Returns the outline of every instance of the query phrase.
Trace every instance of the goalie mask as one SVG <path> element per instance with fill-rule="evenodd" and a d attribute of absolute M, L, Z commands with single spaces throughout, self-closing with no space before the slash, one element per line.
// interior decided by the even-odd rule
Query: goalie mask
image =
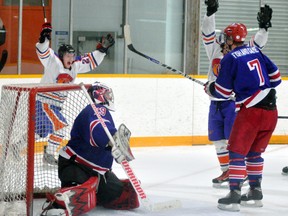
<path fill-rule="evenodd" d="M 95 104 L 101 104 L 108 108 L 109 110 L 114 111 L 115 111 L 114 104 L 114 95 L 112 89 L 107 86 L 106 85 L 99 82 L 95 82 L 88 90 L 88 92 L 92 100 Z"/>

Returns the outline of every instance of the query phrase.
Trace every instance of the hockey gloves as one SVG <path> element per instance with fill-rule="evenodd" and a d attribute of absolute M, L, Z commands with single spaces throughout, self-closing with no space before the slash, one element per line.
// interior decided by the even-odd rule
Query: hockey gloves
<path fill-rule="evenodd" d="M 208 17 L 215 13 L 218 9 L 219 5 L 218 0 L 205 0 L 205 4 L 207 5 L 207 12 L 206 14 Z"/>
<path fill-rule="evenodd" d="M 108 49 L 115 44 L 115 41 L 112 35 L 110 34 L 108 34 L 105 38 L 104 35 L 101 39 L 101 41 L 97 44 L 96 49 L 97 50 L 98 50 L 103 53 L 107 53 Z"/>
<path fill-rule="evenodd" d="M 272 15 L 273 10 L 271 9 L 269 5 L 265 4 L 265 6 L 260 8 L 260 10 L 257 15 L 258 25 L 259 23 L 259 28 L 263 28 L 267 31 L 268 28 L 271 27 L 272 27 L 271 21 Z"/>
<path fill-rule="evenodd" d="M 40 43 L 44 43 L 46 37 L 49 40 L 51 40 L 51 36 L 52 28 L 51 24 L 47 22 L 46 24 L 45 22 L 42 26 L 42 29 L 40 34 L 39 41 Z"/>
<path fill-rule="evenodd" d="M 207 81 L 204 85 L 204 89 L 205 93 L 209 95 L 210 97 L 214 97 L 215 91 L 215 81 L 211 82 L 212 81 Z"/>

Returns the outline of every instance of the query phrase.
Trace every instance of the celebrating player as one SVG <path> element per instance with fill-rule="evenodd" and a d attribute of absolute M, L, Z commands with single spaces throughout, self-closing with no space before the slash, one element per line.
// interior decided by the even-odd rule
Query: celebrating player
<path fill-rule="evenodd" d="M 208 138 L 214 145 L 222 173 L 219 177 L 212 179 L 213 185 L 214 187 L 218 187 L 222 186 L 224 182 L 228 182 L 228 171 L 229 157 L 227 147 L 227 143 L 236 114 L 235 111 L 235 104 L 233 97 L 227 98 L 218 98 L 211 95 L 210 100 L 211 100 L 209 109 L 208 122 Z M 208 81 L 215 81 L 218 76 L 220 61 L 223 57 L 229 50 L 223 42 L 223 35 L 221 33 L 218 40 L 216 39 L 215 26 L 215 14 L 219 7 L 218 0 L 205 0 L 205 4 L 207 5 L 207 11 L 203 18 L 202 29 L 202 37 L 207 56 L 209 60 Z M 255 46 L 262 49 L 266 43 L 268 38 L 268 29 L 271 25 L 272 10 L 267 4 L 263 7 L 261 7 L 257 17 L 259 24 L 259 30 L 249 43 L 250 46 Z"/>
<path fill-rule="evenodd" d="M 97 108 L 110 133 L 118 146 L 112 146 L 97 116 L 90 105 L 83 109 L 75 120 L 71 133 L 71 138 L 66 146 L 61 149 L 59 153 L 58 169 L 58 173 L 62 188 L 55 195 L 56 202 L 51 205 L 55 208 L 61 208 L 65 211 L 72 211 L 74 215 L 79 215 L 95 207 L 96 203 L 106 208 L 117 209 L 130 209 L 137 208 L 139 205 L 137 194 L 128 179 L 123 180 L 119 180 L 115 174 L 111 170 L 113 158 L 120 164 L 125 158 L 128 162 L 134 158 L 131 152 L 129 144 L 130 132 L 122 123 L 117 131 L 115 127 L 113 119 L 109 111 L 114 109 L 114 99 L 112 89 L 101 83 L 96 82 L 87 90 L 91 98 L 97 105 Z M 89 202 L 84 202 L 86 206 L 81 206 L 82 201 L 87 200 L 86 198 L 92 192 L 87 189 L 92 185 L 94 194 L 97 192 Z M 65 197 L 69 202 L 69 206 L 60 201 Z M 61 197 L 59 201 L 58 197 Z"/>
<path fill-rule="evenodd" d="M 220 65 L 220 70 L 216 81 L 208 82 L 205 87 L 205 90 L 208 95 L 216 97 L 229 98 L 235 93 L 235 105 L 237 113 L 228 142 L 229 158 L 229 183 L 230 191 L 227 196 L 218 200 L 218 208 L 230 211 L 240 211 L 240 204 L 258 207 L 262 207 L 262 198 L 263 198 L 261 186 L 263 167 L 264 161 L 261 155 L 265 150 L 276 126 L 278 114 L 276 104 L 276 92 L 275 87 L 281 83 L 281 77 L 278 67 L 265 55 L 256 47 L 251 47 L 244 44 L 247 33 L 246 25 L 239 23 L 233 23 L 225 28 L 224 33 L 224 37 L 225 45 L 229 51 L 222 59 Z M 250 189 L 246 194 L 241 195 L 241 188 L 247 172 Z"/>
<path fill-rule="evenodd" d="M 36 52 L 40 60 L 44 67 L 44 74 L 40 82 L 41 83 L 73 83 L 78 73 L 86 73 L 96 68 L 103 60 L 109 48 L 114 45 L 115 41 L 111 34 L 109 34 L 105 37 L 103 37 L 101 43 L 98 43 L 96 50 L 90 53 L 87 53 L 82 56 L 75 56 L 75 50 L 70 44 L 61 44 L 58 50 L 58 56 L 49 46 L 49 42 L 51 38 L 52 27 L 50 23 L 44 23 L 40 34 L 39 41 L 36 45 Z M 37 95 L 37 99 L 36 110 L 37 114 L 36 119 L 36 134 L 43 138 L 49 136 L 48 145 L 44 147 L 44 151 L 43 162 L 53 165 L 57 165 L 57 161 L 53 155 L 62 141 L 63 136 L 60 130 L 67 126 L 67 122 L 61 113 L 61 107 L 67 96 L 67 94 L 61 94 L 54 92 L 49 94 L 45 93 Z"/>

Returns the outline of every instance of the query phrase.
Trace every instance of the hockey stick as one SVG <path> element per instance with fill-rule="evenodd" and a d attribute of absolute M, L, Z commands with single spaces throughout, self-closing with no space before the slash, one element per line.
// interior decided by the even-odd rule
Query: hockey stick
<path fill-rule="evenodd" d="M 162 203 L 158 203 L 152 204 L 147 197 L 139 181 L 133 171 L 128 161 L 126 160 L 125 160 L 121 162 L 121 165 L 128 177 L 131 183 L 137 194 L 140 198 L 141 202 L 145 208 L 149 210 L 150 211 L 158 211 L 166 209 L 178 208 L 181 207 L 181 203 L 179 200 L 175 200 Z M 112 145 L 116 145 L 115 141 L 107 127 L 100 114 L 95 104 L 92 100 L 86 89 L 84 84 L 80 82 L 80 86 L 84 93 L 86 97 L 89 101 L 90 105 L 95 113 L 102 126 Z"/>
<path fill-rule="evenodd" d="M 0 63 L 0 72 L 1 72 L 6 63 L 8 55 L 8 51 L 6 50 L 4 50 L 3 49 L 1 58 Z"/>
<path fill-rule="evenodd" d="M 42 1 L 42 5 L 44 18 L 44 22 L 46 23 L 47 21 L 45 9 L 45 0 L 40 0 Z"/>
<path fill-rule="evenodd" d="M 201 85 L 204 86 L 205 83 L 190 76 L 184 72 L 181 71 L 173 68 L 165 64 L 164 64 L 157 60 L 142 53 L 135 49 L 132 43 L 130 32 L 130 27 L 129 25 L 125 25 L 124 28 L 124 37 L 128 48 L 133 52 L 151 61 L 154 63 L 159 65 L 175 73 L 177 73 Z"/>
<path fill-rule="evenodd" d="M 288 119 L 288 116 L 278 116 L 278 119 Z"/>

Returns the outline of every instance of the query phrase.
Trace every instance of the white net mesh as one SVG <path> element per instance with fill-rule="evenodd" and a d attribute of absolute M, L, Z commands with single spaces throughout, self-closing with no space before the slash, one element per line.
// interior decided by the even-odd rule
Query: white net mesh
<path fill-rule="evenodd" d="M 2 87 L 0 109 L 1 107 L 0 120 L 0 215 L 5 215 L 6 212 L 11 211 L 11 207 L 7 208 L 13 203 L 19 206 L 19 202 L 25 203 L 24 209 L 19 210 L 19 214 L 28 215 L 32 215 L 31 205 L 33 201 L 33 197 L 40 196 L 48 192 L 52 193 L 60 187 L 60 182 L 58 178 L 58 169 L 57 165 L 51 165 L 43 161 L 44 147 L 48 145 L 48 141 L 53 131 L 62 136 L 63 138 L 52 144 L 56 150 L 53 155 L 57 160 L 57 153 L 60 147 L 65 145 L 70 137 L 70 133 L 73 122 L 76 117 L 83 108 L 90 103 L 79 86 L 77 85 L 58 84 L 54 85 L 27 84 L 25 85 L 11 85 Z M 66 126 L 62 127 L 64 121 Z"/>

